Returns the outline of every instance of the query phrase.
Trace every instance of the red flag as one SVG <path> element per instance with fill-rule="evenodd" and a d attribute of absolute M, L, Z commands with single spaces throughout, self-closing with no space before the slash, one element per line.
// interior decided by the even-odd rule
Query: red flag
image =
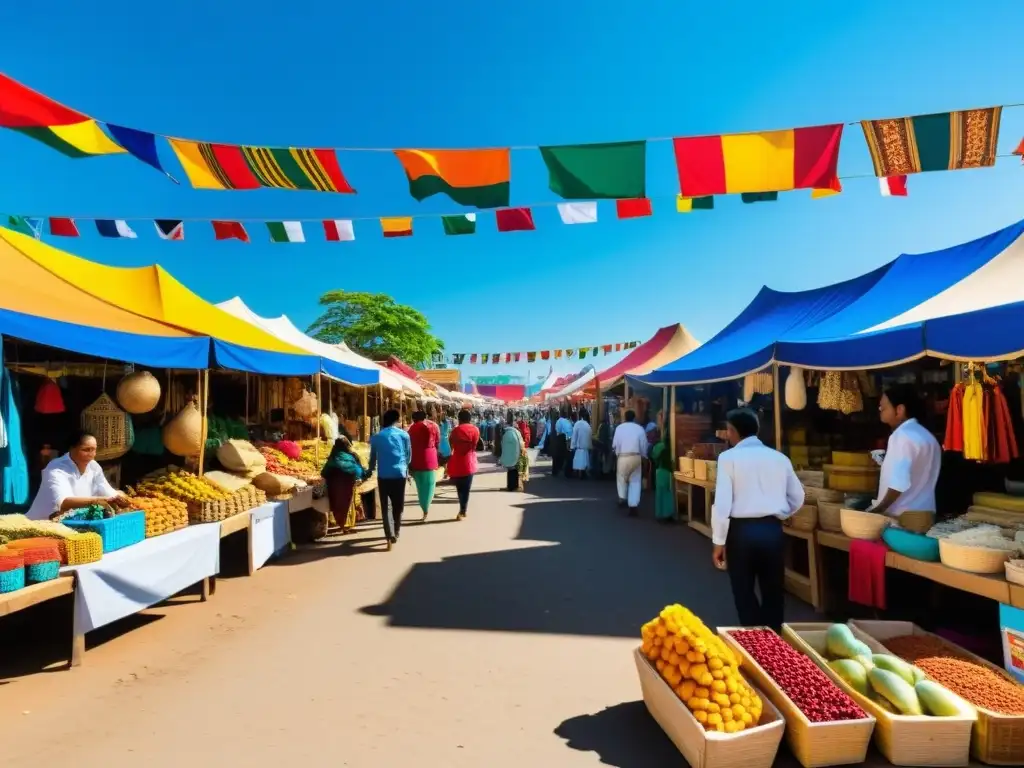
<path fill-rule="evenodd" d="M 216 240 L 221 240 L 236 239 L 246 243 L 250 242 L 248 234 L 241 222 L 233 221 L 220 221 L 214 220 L 212 224 L 214 231 Z"/>
<path fill-rule="evenodd" d="M 1024 163 L 1024 139 L 1022 139 L 1015 150 L 1011 153 L 1014 155 L 1021 156 L 1022 160 L 1022 163 Z"/>
<path fill-rule="evenodd" d="M 625 219 L 652 216 L 652 207 L 650 199 L 646 198 L 639 198 L 637 199 L 624 199 L 616 200 L 616 211 L 619 219 Z"/>
<path fill-rule="evenodd" d="M 516 352 L 515 354 L 514 352 L 514 360 L 516 363 L 520 362 L 521 358 L 521 354 L 520 352 Z"/>
<path fill-rule="evenodd" d="M 478 354 L 474 353 L 470 355 L 470 363 L 472 364 L 476 364 L 478 360 Z"/>
<path fill-rule="evenodd" d="M 499 232 L 524 231 L 530 231 L 535 230 L 535 226 L 530 208 L 510 208 L 506 209 L 500 209 L 496 211 L 497 228 Z"/>
<path fill-rule="evenodd" d="M 54 236 L 73 237 L 79 237 L 79 232 L 75 222 L 72 218 L 54 217 L 49 217 L 50 234 Z"/>
<path fill-rule="evenodd" d="M 549 360 L 550 358 L 550 351 L 548 350 L 544 350 L 540 352 L 540 356 L 542 360 Z"/>
<path fill-rule="evenodd" d="M 883 177 L 879 179 L 880 189 L 882 196 L 908 196 L 907 183 L 907 175 L 899 175 L 895 176 Z"/>

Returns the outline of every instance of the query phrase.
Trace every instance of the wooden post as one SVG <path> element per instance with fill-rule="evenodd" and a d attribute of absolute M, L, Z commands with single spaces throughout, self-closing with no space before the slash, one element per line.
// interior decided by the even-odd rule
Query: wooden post
<path fill-rule="evenodd" d="M 779 367 L 777 362 L 773 362 L 772 366 L 773 386 L 774 423 L 775 441 L 775 449 L 781 451 L 782 449 L 781 401 L 779 379 Z"/>
<path fill-rule="evenodd" d="M 314 450 L 316 467 L 319 468 L 319 455 L 321 435 L 321 422 L 319 415 L 322 411 L 322 387 L 321 382 L 322 374 L 318 372 L 315 377 L 315 382 L 317 406 L 316 437 L 315 452 Z"/>
<path fill-rule="evenodd" d="M 369 432 L 368 393 L 368 387 L 363 387 L 363 417 L 360 423 L 361 441 L 368 442 L 369 440 Z"/>
<path fill-rule="evenodd" d="M 629 410 L 630 408 L 628 379 L 624 375 L 624 399 L 623 399 L 625 410 Z"/>
<path fill-rule="evenodd" d="M 199 394 L 200 398 L 200 407 L 202 416 L 201 439 L 198 461 L 197 475 L 201 477 L 204 473 L 205 446 L 208 434 L 208 370 L 203 370 L 200 374 L 201 385 Z"/>
<path fill-rule="evenodd" d="M 676 387 L 673 385 L 669 385 L 669 409 L 668 413 L 669 423 L 670 447 L 673 465 L 674 468 L 678 467 L 678 457 L 676 454 L 676 420 L 675 416 L 676 398 Z"/>

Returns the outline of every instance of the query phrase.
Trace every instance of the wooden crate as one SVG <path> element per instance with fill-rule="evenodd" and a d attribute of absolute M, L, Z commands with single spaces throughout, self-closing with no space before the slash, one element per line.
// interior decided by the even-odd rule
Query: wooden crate
<path fill-rule="evenodd" d="M 783 625 L 783 636 L 789 643 L 809 657 L 835 682 L 863 708 L 876 718 L 875 741 L 880 752 L 894 765 L 909 766 L 968 766 L 971 731 L 976 718 L 973 707 L 963 701 L 963 715 L 956 717 L 905 716 L 888 712 L 869 698 L 861 695 L 832 670 L 825 655 L 825 635 L 830 623 L 796 623 Z M 855 631 L 856 635 L 877 653 L 887 653 L 884 648 Z"/>
<path fill-rule="evenodd" d="M 741 669 L 766 696 L 785 718 L 787 743 L 797 760 L 806 768 L 839 765 L 859 765 L 865 761 L 876 719 L 869 715 L 861 720 L 820 723 L 812 723 L 779 686 L 753 658 L 729 633 L 736 630 L 753 629 L 767 629 L 763 627 L 719 627 L 717 632 L 742 661 Z"/>
<path fill-rule="evenodd" d="M 781 714 L 761 690 L 757 691 L 764 701 L 760 725 L 734 734 L 707 732 L 638 648 L 633 653 L 646 708 L 677 747 L 692 768 L 770 768 L 774 763 L 785 725 Z"/>
<path fill-rule="evenodd" d="M 1004 715 L 976 705 L 970 705 L 977 711 L 977 721 L 973 729 L 970 746 L 971 754 L 979 761 L 993 765 L 1024 765 L 1024 716 Z M 885 647 L 885 639 L 907 635 L 932 634 L 909 622 L 887 621 L 849 621 L 854 634 L 874 649 L 879 648 L 879 652 L 889 652 Z M 943 638 L 938 638 L 958 652 L 1012 682 L 1017 683 L 1006 671 Z"/>

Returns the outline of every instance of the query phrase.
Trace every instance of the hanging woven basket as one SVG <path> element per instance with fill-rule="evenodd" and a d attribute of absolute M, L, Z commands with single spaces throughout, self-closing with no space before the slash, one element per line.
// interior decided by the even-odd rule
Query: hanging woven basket
<path fill-rule="evenodd" d="M 153 374 L 148 371 L 137 371 L 126 376 L 118 383 L 116 395 L 119 405 L 130 414 L 141 414 L 150 412 L 157 406 L 161 395 L 161 388 L 159 382 Z"/>
<path fill-rule="evenodd" d="M 131 438 L 127 421 L 127 414 L 104 392 L 99 398 L 81 412 L 81 427 L 95 436 L 97 443 L 96 461 L 104 461 L 120 458 L 131 448 Z"/>

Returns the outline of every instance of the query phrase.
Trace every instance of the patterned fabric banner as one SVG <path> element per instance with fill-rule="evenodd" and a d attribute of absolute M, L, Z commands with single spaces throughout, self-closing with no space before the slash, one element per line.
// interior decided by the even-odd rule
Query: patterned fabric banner
<path fill-rule="evenodd" d="M 994 165 L 1002 107 L 986 108 L 891 119 L 862 121 L 862 126 L 877 177 L 899 176 L 920 172 L 988 167 Z"/>

